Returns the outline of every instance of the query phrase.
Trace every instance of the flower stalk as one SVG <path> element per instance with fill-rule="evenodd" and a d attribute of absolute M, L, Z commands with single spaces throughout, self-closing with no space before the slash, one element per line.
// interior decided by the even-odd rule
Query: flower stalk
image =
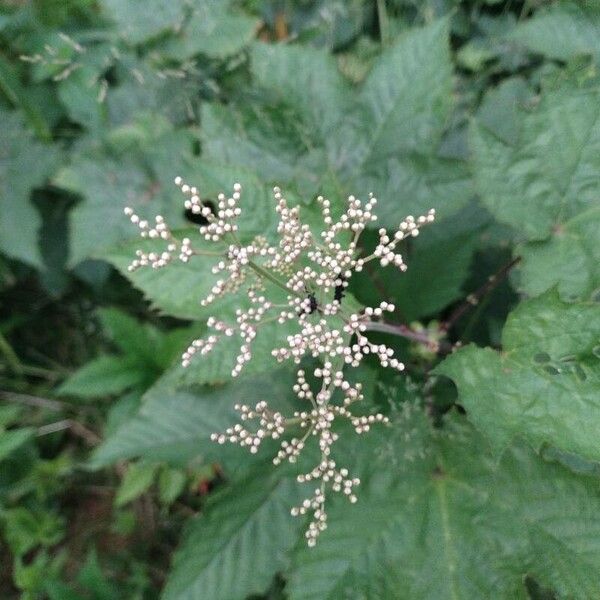
<path fill-rule="evenodd" d="M 272 349 L 271 355 L 276 362 L 296 364 L 296 383 L 292 387 L 301 407 L 288 416 L 272 409 L 265 399 L 253 406 L 235 405 L 241 422 L 211 436 L 216 443 L 236 443 L 256 454 L 265 439 L 282 440 L 272 463 L 296 462 L 306 445 L 314 439 L 320 451 L 320 460 L 308 471 L 297 475 L 298 482 L 314 486 L 312 494 L 291 510 L 292 515 L 313 514 L 306 535 L 308 546 L 314 546 L 320 534 L 327 526 L 326 499 L 330 492 L 343 494 L 352 503 L 357 501 L 356 489 L 360 481 L 334 459 L 335 444 L 339 436 L 334 425 L 341 420 L 347 420 L 358 435 L 368 432 L 372 426 L 390 422 L 382 413 L 358 416 L 353 411 L 354 405 L 364 399 L 361 383 L 351 383 L 347 377 L 348 370 L 359 366 L 366 357 L 373 355 L 383 367 L 401 371 L 405 368 L 388 345 L 374 343 L 366 336 L 369 331 L 389 333 L 432 344 L 425 335 L 380 321 L 385 314 L 394 312 L 394 305 L 383 300 L 375 307 L 347 308 L 347 288 L 354 273 L 361 271 L 367 262 L 378 261 L 382 267 L 391 266 L 403 272 L 407 268 L 397 247 L 404 239 L 417 236 L 421 227 L 434 221 L 435 210 L 417 218 L 407 216 L 392 233 L 380 228 L 378 242 L 370 254 L 363 256 L 358 241 L 365 228 L 376 220 L 376 198 L 371 194 L 365 203 L 351 195 L 343 212 L 334 217 L 330 201 L 319 196 L 323 229 L 317 233 L 301 221 L 299 207 L 290 207 L 279 188 L 274 188 L 275 209 L 279 218 L 276 244 L 259 235 L 247 244 L 241 243 L 238 235 L 242 186 L 236 183 L 230 196 L 219 194 L 216 212 L 203 202 L 197 189 L 176 178 L 176 182 L 185 198 L 184 207 L 207 219 L 198 231 L 205 242 L 227 246 L 218 256 L 211 270 L 216 279 L 210 291 L 201 301 L 201 306 L 210 306 L 226 295 L 235 295 L 240 299 L 233 323 L 211 315 L 206 322 L 211 334 L 193 341 L 181 357 L 185 368 L 199 355 L 206 355 L 225 338 L 238 338 L 241 344 L 230 375 L 237 378 L 252 358 L 253 341 L 268 322 L 284 326 L 280 345 Z M 150 266 L 155 269 L 164 268 L 176 259 L 186 262 L 203 254 L 188 237 L 179 241 L 159 214 L 152 226 L 128 207 L 124 212 L 140 230 L 141 236 L 164 241 L 164 250 L 148 253 L 138 250 L 129 270 Z M 271 297 L 267 281 L 285 292 L 285 302 Z M 307 359 L 316 359 L 319 366 L 306 370 Z M 288 432 L 292 428 L 301 433 L 289 439 Z"/>

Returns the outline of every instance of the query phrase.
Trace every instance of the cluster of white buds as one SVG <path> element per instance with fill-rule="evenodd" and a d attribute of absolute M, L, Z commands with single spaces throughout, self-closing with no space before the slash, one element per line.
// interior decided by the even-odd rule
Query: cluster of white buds
<path fill-rule="evenodd" d="M 381 266 L 385 267 L 390 264 L 394 265 L 404 272 L 407 268 L 401 254 L 396 252 L 396 247 L 399 242 L 408 237 L 416 237 L 419 233 L 419 228 L 424 225 L 433 222 L 435 218 L 435 210 L 431 208 L 427 215 L 420 216 L 415 220 L 413 216 L 408 216 L 400 224 L 397 230 L 391 238 L 385 228 L 379 230 L 379 243 L 375 249 L 374 254 L 379 259 Z"/>
<path fill-rule="evenodd" d="M 143 266 L 150 266 L 155 269 L 163 267 L 170 263 L 174 254 L 177 250 L 178 246 L 174 241 L 170 230 L 161 215 L 156 215 L 154 226 L 150 226 L 148 221 L 140 218 L 131 207 L 126 207 L 124 210 L 125 215 L 129 217 L 131 222 L 139 227 L 141 237 L 155 239 L 159 238 L 168 242 L 166 248 L 159 252 L 151 252 L 147 253 L 140 250 L 136 250 L 136 257 L 129 266 L 128 270 L 132 272 Z M 188 260 L 187 253 L 189 249 L 183 242 L 181 245 L 179 258 L 184 261 Z"/>
<path fill-rule="evenodd" d="M 282 335 L 282 344 L 270 352 L 277 362 L 289 361 L 298 365 L 306 359 L 317 359 L 320 365 L 312 370 L 309 379 L 304 369 L 299 368 L 293 389 L 299 402 L 308 406 L 289 417 L 270 409 L 265 400 L 253 407 L 236 405 L 243 421 L 257 421 L 253 432 L 239 424 L 212 436 L 213 441 L 238 443 L 255 453 L 265 438 L 278 439 L 288 432 L 297 431 L 295 436 L 282 441 L 273 462 L 276 466 L 284 461 L 295 463 L 310 439 L 315 438 L 321 458 L 313 470 L 296 476 L 300 483 L 318 482 L 314 494 L 292 510 L 294 516 L 312 511 L 313 518 L 306 533 L 308 544 L 313 546 L 327 522 L 325 503 L 328 490 L 340 493 L 356 503 L 355 487 L 361 482 L 338 465 L 331 452 L 339 435 L 335 423 L 340 420 L 348 421 L 358 435 L 367 432 L 372 425 L 389 423 L 388 417 L 382 414 L 356 415 L 350 410 L 353 404 L 363 399 L 361 383 L 349 383 L 343 369 L 357 367 L 371 354 L 383 366 L 402 371 L 404 367 L 389 346 L 372 342 L 367 336 L 370 324 L 396 309 L 393 304 L 383 301 L 376 307 L 347 309 L 355 303 L 344 299 L 351 277 L 372 260 L 383 266 L 392 265 L 403 271 L 407 268 L 396 248 L 402 239 L 418 235 L 420 227 L 434 220 L 434 209 L 419 218 L 408 216 L 391 235 L 384 229 L 379 230 L 379 242 L 371 254 L 364 255 L 358 241 L 363 230 L 377 219 L 374 210 L 377 200 L 371 195 L 365 204 L 353 196 L 349 196 L 345 211 L 338 217 L 333 217 L 331 202 L 319 196 L 324 229 L 317 233 L 301 220 L 299 207 L 289 207 L 279 188 L 274 189 L 275 209 L 279 217 L 277 229 L 279 241 L 272 245 L 262 236 L 244 244 L 237 238 L 241 186 L 235 183 L 231 197 L 220 194 L 215 215 L 196 190 L 177 177 L 176 182 L 185 196 L 185 208 L 205 217 L 208 224 L 200 227 L 199 232 L 205 243 L 217 243 L 219 250 L 210 252 L 194 248 L 189 238 L 178 241 L 160 217 L 152 229 L 129 208 L 125 212 L 140 229 L 142 237 L 157 238 L 167 241 L 167 249 L 153 254 L 139 253 L 131 268 L 149 265 L 157 267 L 166 265 L 179 250 L 179 260 L 186 262 L 193 256 L 214 256 L 216 261 L 211 271 L 218 278 L 201 304 L 205 307 L 226 294 L 244 294 L 243 304 L 250 308 L 237 308 L 233 324 L 210 316 L 206 324 L 212 331 L 207 337 L 193 341 L 182 357 L 183 367 L 188 366 L 196 353 L 207 354 L 224 338 L 239 337 L 239 353 L 232 368 L 232 377 L 238 376 L 252 356 L 252 343 L 266 323 L 288 324 Z"/>
<path fill-rule="evenodd" d="M 236 404 L 234 408 L 240 413 L 240 418 L 244 421 L 252 419 L 258 419 L 258 426 L 255 432 L 251 432 L 238 423 L 221 434 L 215 433 L 211 434 L 211 440 L 215 441 L 220 444 L 224 444 L 225 442 L 238 443 L 242 446 L 248 447 L 251 453 L 256 453 L 263 440 L 268 438 L 277 439 L 284 433 L 286 429 L 285 425 L 286 421 L 285 417 L 279 412 L 272 412 L 265 401 L 260 401 L 253 410 L 249 406 Z"/>

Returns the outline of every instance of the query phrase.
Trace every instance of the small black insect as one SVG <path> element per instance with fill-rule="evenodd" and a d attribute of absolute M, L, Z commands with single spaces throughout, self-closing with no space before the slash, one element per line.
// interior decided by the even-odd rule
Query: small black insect
<path fill-rule="evenodd" d="M 341 284 L 335 287 L 334 292 L 334 300 L 341 302 L 345 295 L 345 285 L 344 287 L 345 280 L 341 278 Z"/>
<path fill-rule="evenodd" d="M 308 296 L 310 303 L 309 309 L 308 313 L 311 314 L 315 312 L 318 308 L 318 304 L 316 298 L 314 294 L 310 293 Z"/>

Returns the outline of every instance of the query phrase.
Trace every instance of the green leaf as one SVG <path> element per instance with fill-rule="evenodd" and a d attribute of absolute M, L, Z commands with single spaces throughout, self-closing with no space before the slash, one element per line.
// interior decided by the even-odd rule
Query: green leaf
<path fill-rule="evenodd" d="M 30 550 L 40 545 L 46 547 L 51 546 L 59 542 L 64 534 L 64 524 L 62 518 L 48 511 L 41 510 L 35 512 L 24 507 L 21 506 L 0 511 L 0 522 L 3 526 L 4 539 L 15 556 L 22 556 Z"/>
<path fill-rule="evenodd" d="M 33 189 L 44 184 L 57 166 L 59 157 L 56 146 L 47 146 L 36 140 L 23 124 L 21 117 L 15 112 L 0 111 L 0 129 L 3 142 L 0 151 L 0 250 L 9 256 L 31 264 L 39 268 L 42 264 L 38 242 L 38 232 L 41 222 L 39 214 L 31 202 L 30 196 Z"/>
<path fill-rule="evenodd" d="M 32 438 L 35 432 L 33 428 L 20 428 L 7 431 L 0 430 L 0 460 L 5 458 L 22 445 Z"/>
<path fill-rule="evenodd" d="M 370 167 L 368 171 L 359 175 L 355 184 L 357 188 L 373 192 L 379 200 L 377 209 L 378 220 L 374 223 L 378 227 L 385 226 L 390 227 L 397 226 L 404 217 L 410 214 L 417 216 L 427 213 L 429 209 L 434 208 L 438 220 L 455 215 L 473 195 L 473 188 L 467 164 L 463 160 L 433 156 L 426 153 L 415 152 L 387 158 Z"/>
<path fill-rule="evenodd" d="M 186 474 L 180 470 L 167 467 L 160 470 L 158 480 L 158 484 L 160 501 L 166 505 L 172 504 L 183 491 L 187 480 Z"/>
<path fill-rule="evenodd" d="M 48 142 L 51 138 L 51 132 L 48 124 L 36 105 L 32 100 L 28 90 L 25 89 L 20 82 L 18 76 L 10 64 L 0 57 L 0 88 L 15 107 L 16 108 L 22 110 L 25 118 L 39 139 Z"/>
<path fill-rule="evenodd" d="M 174 0 L 167 2 L 160 0 L 146 0 L 142 2 L 136 0 L 124 2 L 120 0 L 102 0 L 101 5 L 106 16 L 117 23 L 120 36 L 132 44 L 139 44 L 162 34 L 169 30 L 174 31 L 183 21 L 185 5 L 185 0 Z"/>
<path fill-rule="evenodd" d="M 526 598 L 523 575 L 532 572 L 541 583 L 555 587 L 569 597 L 580 598 L 595 597 L 600 591 L 600 582 L 597 576 L 600 552 L 594 533 L 598 528 L 594 514 L 600 506 L 600 497 L 593 481 L 575 476 L 562 467 L 546 464 L 529 451 L 519 447 L 509 450 L 499 464 L 487 458 L 483 441 L 471 431 L 456 423 L 434 436 L 422 430 L 416 435 L 427 450 L 425 457 L 410 461 L 397 452 L 393 438 L 403 439 L 399 431 L 389 440 L 390 454 L 374 451 L 362 469 L 359 501 L 354 506 L 342 500 L 331 504 L 328 511 L 328 527 L 313 550 L 300 544 L 292 559 L 287 590 L 291 600 L 350 598 L 409 598 L 413 600 L 435 598 Z M 552 572 L 545 567 L 550 560 L 574 567 L 566 574 L 562 568 Z"/>
<path fill-rule="evenodd" d="M 240 378 L 225 386 L 215 388 L 201 387 L 179 387 L 177 372 L 167 372 L 145 395 L 139 413 L 110 436 L 93 454 L 91 462 L 93 467 L 101 467 L 117 460 L 142 456 L 149 460 L 165 460 L 177 466 L 185 466 L 189 460 L 198 457 L 208 460 L 217 459 L 234 467 L 240 463 L 247 466 L 251 458 L 232 447 L 225 448 L 217 445 L 209 439 L 211 434 L 225 429 L 238 419 L 233 407 L 235 403 L 254 404 L 265 398 L 266 392 L 273 403 L 286 403 L 290 396 L 293 379 L 287 372 L 277 371 L 271 373 Z"/>
<path fill-rule="evenodd" d="M 353 276 L 352 286 L 364 304 L 372 306 L 380 301 L 381 291 L 376 289 L 373 284 L 375 280 L 380 281 L 387 299 L 393 302 L 403 321 L 408 322 L 434 314 L 462 296 L 463 292 L 462 287 L 469 273 L 472 257 L 480 238 L 482 230 L 489 217 L 478 207 L 473 204 L 466 209 L 447 219 L 442 226 L 426 228 L 408 247 L 400 249 L 408 265 L 408 271 L 399 275 L 394 268 L 378 268 L 373 278 L 366 271 Z"/>
<path fill-rule="evenodd" d="M 188 367 L 177 367 L 176 370 L 179 375 L 179 380 L 185 384 L 216 384 L 228 382 L 231 378 L 231 373 L 236 363 L 236 358 L 240 352 L 240 346 L 245 342 L 237 335 L 229 337 L 223 336 L 215 345 L 212 351 L 205 355 L 196 355 Z M 296 332 L 299 328 L 292 321 L 281 324 L 274 321 L 263 324 L 258 330 L 256 337 L 252 342 L 251 347 L 252 359 L 243 367 L 244 376 L 268 371 L 278 368 L 278 363 L 272 355 L 271 350 L 286 345 L 286 337 Z M 190 339 L 183 351 L 193 341 Z"/>
<path fill-rule="evenodd" d="M 123 208 L 130 204 L 137 210 L 143 202 L 144 206 L 149 200 L 157 215 L 163 212 L 164 204 L 151 188 L 146 172 L 132 159 L 117 160 L 103 156 L 95 158 L 80 157 L 66 169 L 60 172 L 54 181 L 56 185 L 85 196 L 85 200 L 71 212 L 72 246 L 70 263 L 74 265 L 112 245 L 135 234 L 131 224 L 123 215 Z"/>
<path fill-rule="evenodd" d="M 600 231 L 600 207 L 593 207 L 583 212 L 556 229 L 546 242 L 532 242 L 516 248 L 523 258 L 520 268 L 521 276 L 520 288 L 529 295 L 538 295 L 556 285 L 562 298 L 569 300 L 587 297 L 595 292 L 600 284 L 600 249 L 598 232 Z"/>
<path fill-rule="evenodd" d="M 195 3 L 190 17 L 175 37 L 168 40 L 163 49 L 164 55 L 175 60 L 183 61 L 199 54 L 218 59 L 225 58 L 242 50 L 253 38 L 258 25 L 258 21 L 248 16 L 230 11 L 227 6 L 228 2 L 221 2 L 217 3 L 204 0 Z"/>
<path fill-rule="evenodd" d="M 533 51 L 548 57 L 566 61 L 577 55 L 592 55 L 596 60 L 600 60 L 600 14 L 599 7 L 587 6 L 583 3 L 579 6 L 568 3 L 550 5 L 547 10 L 538 10 L 532 18 L 518 24 L 508 35 L 508 39 L 513 40 Z"/>
<path fill-rule="evenodd" d="M 139 231 L 123 214 L 124 207 L 130 206 L 140 213 L 141 218 L 153 219 L 156 214 L 162 214 L 172 227 L 182 227 L 183 221 L 179 191 L 173 183 L 174 177 L 180 172 L 185 172 L 191 160 L 194 137 L 191 133 L 177 134 L 165 120 L 155 118 L 153 122 L 147 115 L 139 118 L 135 124 L 112 131 L 110 141 L 112 145 L 104 149 L 94 148 L 77 156 L 69 166 L 62 169 L 54 179 L 54 184 L 65 189 L 83 196 L 83 200 L 69 213 L 72 233 L 70 265 L 75 265 L 87 258 L 98 257 L 107 249 L 124 240 L 134 238 Z M 169 161 L 153 160 L 155 156 L 164 157 L 156 148 L 164 144 L 168 147 Z"/>
<path fill-rule="evenodd" d="M 70 118 L 86 127 L 93 134 L 99 134 L 105 122 L 106 109 L 104 104 L 100 102 L 100 85 L 97 71 L 89 67 L 78 68 L 64 80 L 60 82 L 58 94 L 62 103 L 66 108 Z"/>
<path fill-rule="evenodd" d="M 533 92 L 530 85 L 523 77 L 513 77 L 505 80 L 495 88 L 488 89 L 477 112 L 478 122 L 502 140 L 509 144 L 513 144 L 518 142 L 521 111 L 532 100 Z"/>
<path fill-rule="evenodd" d="M 549 292 L 541 297 L 524 302 L 510 316 L 503 333 L 503 353 L 469 346 L 454 353 L 437 368 L 437 372 L 452 378 L 458 387 L 460 404 L 464 406 L 471 421 L 488 436 L 499 452 L 516 436 L 522 436 L 536 448 L 549 444 L 561 450 L 574 453 L 591 460 L 600 460 L 600 444 L 597 433 L 600 422 L 595 416 L 600 408 L 600 363 L 594 351 L 600 338 L 600 305 L 591 303 L 567 304 L 560 301 L 555 292 Z"/>
<path fill-rule="evenodd" d="M 147 326 L 121 310 L 114 308 L 103 308 L 98 311 L 103 330 L 116 345 L 126 354 L 135 357 L 148 352 L 153 352 L 154 350 L 148 347 L 160 333 L 154 327 Z"/>
<path fill-rule="evenodd" d="M 600 94 L 597 89 L 583 90 L 566 87 L 546 94 L 536 109 L 519 115 L 519 136 L 513 144 L 502 140 L 476 122 L 470 130 L 477 186 L 485 204 L 499 220 L 512 226 L 524 235 L 529 242 L 521 249 L 526 260 L 520 283 L 523 290 L 532 294 L 541 292 L 556 284 L 564 298 L 588 297 L 600 282 L 597 256 L 600 239 L 597 202 L 600 186 L 596 175 L 600 168 Z"/>
<path fill-rule="evenodd" d="M 462 159 L 451 156 L 441 156 L 438 152 L 442 136 L 449 120 L 452 106 L 452 76 L 448 40 L 448 22 L 440 19 L 423 28 L 416 28 L 401 36 L 395 45 L 382 54 L 360 91 L 354 93 L 340 75 L 332 59 L 325 52 L 298 46 L 270 46 L 255 44 L 252 50 L 252 71 L 263 96 L 258 103 L 223 107 L 215 104 L 203 106 L 202 121 L 203 156 L 233 168 L 237 165 L 252 169 L 268 184 L 277 184 L 308 199 L 319 193 L 331 196 L 336 203 L 351 193 L 365 195 L 372 190 L 380 199 L 380 212 L 384 221 L 398 222 L 408 213 L 428 210 L 434 205 L 443 217 L 457 211 L 471 196 L 470 176 Z"/>
<path fill-rule="evenodd" d="M 87 363 L 72 375 L 58 388 L 57 393 L 61 395 L 78 396 L 85 399 L 102 397 L 120 393 L 145 381 L 146 373 L 137 361 L 127 358 L 105 355 L 97 358 Z"/>
<path fill-rule="evenodd" d="M 116 493 L 115 500 L 115 506 L 120 507 L 136 499 L 150 488 L 154 480 L 158 465 L 154 463 L 148 463 L 141 462 L 130 464 L 126 472 Z"/>
<path fill-rule="evenodd" d="M 359 158 L 358 165 L 375 165 L 382 159 L 401 152 L 417 151 L 436 145 L 446 124 L 452 105 L 452 70 L 448 45 L 449 21 L 443 18 L 423 28 L 414 28 L 401 35 L 395 45 L 384 53 L 366 80 L 359 96 L 359 106 L 364 119 L 361 143 L 354 150 Z"/>
<path fill-rule="evenodd" d="M 297 114 L 301 116 L 303 125 L 306 126 L 308 135 L 318 134 L 322 144 L 326 145 L 331 134 L 344 115 L 349 104 L 350 88 L 338 69 L 335 60 L 329 53 L 306 46 L 256 43 L 252 46 L 251 57 L 251 67 L 256 83 L 267 92 L 274 103 L 288 105 Z M 312 101 L 306 101 L 307 94 Z M 290 73 L 294 73 L 295 77 L 290 77 Z"/>
<path fill-rule="evenodd" d="M 111 340 L 126 356 L 126 362 L 132 362 L 138 364 L 138 370 L 145 371 L 149 379 L 159 375 L 174 362 L 175 357 L 179 357 L 191 339 L 197 332 L 197 328 L 183 328 L 165 332 L 147 323 L 143 323 L 116 308 L 105 308 L 100 310 L 99 314 L 103 329 Z"/>
<path fill-rule="evenodd" d="M 115 597 L 118 593 L 114 585 L 102 571 L 98 558 L 96 550 L 92 549 L 88 554 L 86 559 L 77 576 L 77 580 L 80 585 L 90 593 L 95 600 L 109 600 Z"/>
<path fill-rule="evenodd" d="M 289 507 L 300 500 L 298 485 L 289 479 L 282 479 L 271 473 L 260 470 L 248 473 L 248 477 L 212 496 L 201 514 L 191 524 L 181 548 L 176 553 L 172 572 L 163 594 L 165 600 L 180 600 L 204 597 L 216 600 L 242 600 L 249 595 L 264 593 L 275 575 L 287 566 L 287 557 L 297 538 L 302 521 L 290 517 Z"/>

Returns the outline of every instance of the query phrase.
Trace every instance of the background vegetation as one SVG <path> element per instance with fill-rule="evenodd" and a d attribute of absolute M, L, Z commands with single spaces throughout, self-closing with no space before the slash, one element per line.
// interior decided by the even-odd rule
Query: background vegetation
<path fill-rule="evenodd" d="M 600 207 L 600 4 L 594 0 L 571 2 L 472 0 L 300 0 L 3 0 L 0 17 L 0 597 L 63 600 L 131 598 L 201 599 L 480 598 L 600 598 Z M 122 211 L 127 204 L 149 218 L 160 212 L 179 228 L 192 226 L 172 180 L 177 174 L 194 181 L 209 196 L 241 180 L 250 230 L 264 234 L 273 224 L 269 189 L 276 183 L 309 211 L 318 192 L 340 203 L 348 193 L 377 195 L 384 224 L 435 207 L 441 219 L 405 248 L 409 270 L 402 278 L 374 268 L 353 283 L 352 291 L 363 303 L 380 296 L 395 303 L 404 335 L 391 341 L 408 366 L 404 377 L 366 368 L 368 400 L 393 418 L 393 426 L 346 446 L 343 452 L 363 481 L 358 504 L 331 503 L 329 528 L 312 551 L 301 541 L 302 522 L 288 515 L 299 490 L 288 470 L 275 470 L 264 455 L 252 459 L 238 448 L 214 447 L 207 436 L 231 423 L 234 401 L 268 397 L 291 403 L 287 371 L 275 370 L 269 356 L 258 357 L 241 380 L 229 383 L 230 352 L 196 362 L 184 376 L 177 365 L 180 352 L 203 326 L 199 300 L 210 279 L 200 263 L 125 277 L 137 240 Z"/>

